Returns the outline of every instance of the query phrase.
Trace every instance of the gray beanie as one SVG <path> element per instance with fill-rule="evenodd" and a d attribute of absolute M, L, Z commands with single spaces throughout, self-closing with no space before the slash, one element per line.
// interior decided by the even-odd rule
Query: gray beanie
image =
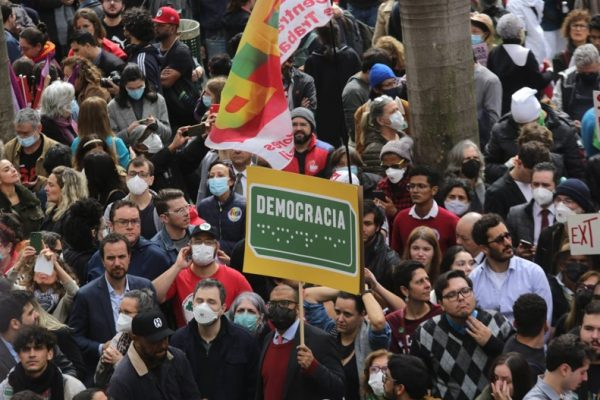
<path fill-rule="evenodd" d="M 291 111 L 291 118 L 293 119 L 297 117 L 300 117 L 304 119 L 308 122 L 309 122 L 312 127 L 313 132 L 316 132 L 316 123 L 314 115 L 312 111 L 304 107 L 298 107 Z"/>
<path fill-rule="evenodd" d="M 413 147 L 413 141 L 411 137 L 405 136 L 399 140 L 395 140 L 389 141 L 385 144 L 381 150 L 380 154 L 380 158 L 382 158 L 384 154 L 391 153 L 395 154 L 402 158 L 408 160 L 411 164 L 413 161 L 413 155 L 412 151 Z"/>

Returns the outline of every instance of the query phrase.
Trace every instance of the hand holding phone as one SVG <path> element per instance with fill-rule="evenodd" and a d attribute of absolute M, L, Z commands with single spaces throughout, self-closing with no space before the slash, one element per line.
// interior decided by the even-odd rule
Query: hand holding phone
<path fill-rule="evenodd" d="M 30 236 L 30 246 L 34 248 L 36 250 L 36 254 L 39 254 L 43 248 L 42 237 L 42 236 L 41 232 L 32 232 Z"/>

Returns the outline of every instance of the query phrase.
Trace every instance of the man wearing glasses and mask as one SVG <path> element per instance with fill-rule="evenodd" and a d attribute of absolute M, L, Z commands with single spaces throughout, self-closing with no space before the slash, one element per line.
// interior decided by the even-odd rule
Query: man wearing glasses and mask
<path fill-rule="evenodd" d="M 485 367 L 497 356 L 502 353 L 504 343 L 512 333 L 512 326 L 500 313 L 493 311 L 488 312 L 476 307 L 476 301 L 472 282 L 461 270 L 453 270 L 440 276 L 435 285 L 435 294 L 444 312 L 421 324 L 414 333 L 411 348 L 411 354 L 419 357 L 425 362 L 433 380 L 433 396 L 448 399 L 475 399 L 489 383 Z"/>
<path fill-rule="evenodd" d="M 509 232 L 501 217 L 496 214 L 487 214 L 474 224 L 472 236 L 475 242 L 479 245 L 486 256 L 485 260 L 471 272 L 470 277 L 473 281 L 477 304 L 484 309 L 498 311 L 508 319 L 513 321 L 513 304 L 523 293 L 536 293 L 544 299 L 548 307 L 547 312 L 547 321 L 550 326 L 553 306 L 551 290 L 545 274 L 541 267 L 536 264 L 515 255 L 512 240 Z"/>

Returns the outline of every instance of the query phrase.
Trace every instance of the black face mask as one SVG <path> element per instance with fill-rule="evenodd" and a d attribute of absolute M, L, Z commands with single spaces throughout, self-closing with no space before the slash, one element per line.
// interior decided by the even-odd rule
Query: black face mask
<path fill-rule="evenodd" d="M 296 314 L 295 309 L 283 308 L 276 306 L 270 306 L 267 312 L 267 316 L 269 319 L 278 330 L 283 331 L 287 330 L 294 322 L 296 319 Z"/>
<path fill-rule="evenodd" d="M 575 294 L 575 304 L 577 309 L 582 310 L 590 303 L 593 297 L 593 290 L 590 290 L 586 288 L 578 288 Z"/>
<path fill-rule="evenodd" d="M 572 282 L 577 282 L 584 273 L 588 271 L 589 267 L 584 264 L 576 262 L 571 262 L 565 266 L 563 270 L 563 274 Z"/>
<path fill-rule="evenodd" d="M 465 177 L 470 178 L 468 179 L 473 179 L 478 178 L 481 167 L 481 163 L 479 160 L 473 159 L 469 159 L 469 160 L 463 163 L 461 167 L 461 171 Z"/>
<path fill-rule="evenodd" d="M 578 76 L 584 84 L 588 85 L 592 85 L 597 81 L 598 77 L 598 73 L 579 73 Z"/>
<path fill-rule="evenodd" d="M 391 89 L 383 90 L 382 93 L 394 99 L 397 97 L 400 97 L 401 87 L 399 86 Z"/>

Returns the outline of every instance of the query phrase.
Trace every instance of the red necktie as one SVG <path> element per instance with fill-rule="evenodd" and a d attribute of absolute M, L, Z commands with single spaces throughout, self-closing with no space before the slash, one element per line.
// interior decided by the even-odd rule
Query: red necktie
<path fill-rule="evenodd" d="M 548 217 L 549 211 L 548 209 L 542 209 L 541 212 L 542 219 L 541 220 L 541 231 L 549 226 L 549 221 Z"/>

